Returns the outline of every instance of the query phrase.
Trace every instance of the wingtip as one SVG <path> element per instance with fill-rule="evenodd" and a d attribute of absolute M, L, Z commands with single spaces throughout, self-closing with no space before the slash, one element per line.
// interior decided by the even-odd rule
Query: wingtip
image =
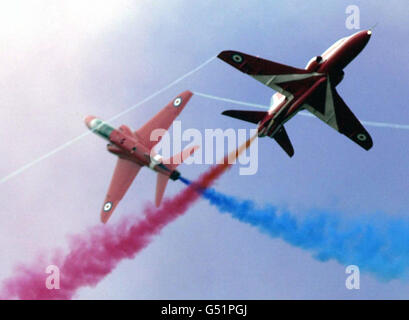
<path fill-rule="evenodd" d="M 226 51 L 221 51 L 217 56 L 217 58 L 222 59 L 223 56 L 225 55 Z"/>
<path fill-rule="evenodd" d="M 368 152 L 373 146 L 373 143 L 372 138 L 369 143 L 365 148 Z"/>
<path fill-rule="evenodd" d="M 183 97 L 189 98 L 193 96 L 194 94 L 192 91 L 188 90 L 185 91 L 180 94 L 180 96 L 185 96 Z"/>
<path fill-rule="evenodd" d="M 227 63 L 234 66 L 239 65 L 243 63 L 245 59 L 245 54 L 239 51 L 230 50 L 226 50 L 221 52 L 220 52 L 217 57 Z"/>
<path fill-rule="evenodd" d="M 179 94 L 175 97 L 168 103 L 167 107 L 174 107 L 179 108 L 180 111 L 185 107 L 193 95 L 193 92 L 189 90 L 187 90 Z"/>
<path fill-rule="evenodd" d="M 115 209 L 116 205 L 116 203 L 112 203 L 111 201 L 106 201 L 104 204 L 104 206 L 101 211 L 100 215 L 100 219 L 103 224 L 106 224 L 110 218 Z M 108 209 L 107 206 L 110 206 Z"/>
<path fill-rule="evenodd" d="M 182 99 L 179 103 L 183 104 L 181 105 L 186 105 L 194 94 L 192 91 L 188 90 L 186 90 L 175 97 L 172 102 L 174 103 L 180 98 Z"/>
<path fill-rule="evenodd" d="M 234 51 L 230 50 L 223 50 L 225 51 L 221 51 L 217 56 L 219 59 L 223 59 L 230 54 L 234 53 Z"/>
<path fill-rule="evenodd" d="M 161 194 L 156 193 L 155 198 L 155 207 L 158 208 L 160 207 L 162 201 L 163 195 L 164 194 L 159 195 Z"/>
<path fill-rule="evenodd" d="M 101 223 L 106 224 L 108 221 L 110 217 L 110 215 L 103 213 L 102 212 L 100 219 Z"/>

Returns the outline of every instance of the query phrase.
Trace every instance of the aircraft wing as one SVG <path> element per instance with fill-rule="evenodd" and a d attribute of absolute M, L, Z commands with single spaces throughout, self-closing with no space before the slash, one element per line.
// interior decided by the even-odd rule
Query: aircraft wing
<path fill-rule="evenodd" d="M 123 158 L 118 158 L 115 170 L 107 193 L 101 213 L 101 222 L 106 223 L 112 214 L 120 200 L 122 199 L 129 187 L 141 168 L 141 166 L 131 161 L 127 160 Z"/>
<path fill-rule="evenodd" d="M 300 89 L 300 85 L 312 85 L 316 80 L 316 76 L 322 76 L 322 74 L 292 67 L 239 52 L 233 51 L 223 51 L 217 57 L 240 71 L 249 75 L 258 81 L 271 88 L 290 98 Z"/>
<path fill-rule="evenodd" d="M 193 93 L 189 91 L 185 91 L 179 95 L 170 102 L 158 113 L 144 125 L 134 133 L 141 142 L 147 147 L 151 150 L 160 140 L 161 136 L 156 136 L 157 140 L 151 139 L 152 132 L 156 129 L 162 129 L 162 131 L 167 131 L 175 119 L 181 112 L 183 110 L 187 103 L 193 95 Z"/>
<path fill-rule="evenodd" d="M 303 107 L 315 115 L 320 119 L 339 132 L 343 134 L 366 150 L 369 150 L 373 145 L 371 136 L 341 98 L 335 89 L 331 86 L 329 78 L 327 81 L 322 83 L 313 93 L 310 97 L 308 97 Z"/>

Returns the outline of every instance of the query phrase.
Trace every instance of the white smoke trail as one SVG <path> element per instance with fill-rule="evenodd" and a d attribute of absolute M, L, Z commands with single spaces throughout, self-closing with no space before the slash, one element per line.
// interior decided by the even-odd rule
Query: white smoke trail
<path fill-rule="evenodd" d="M 221 97 L 203 93 L 198 92 L 194 92 L 195 95 L 210 99 L 226 102 L 232 103 L 234 104 L 246 106 L 253 107 L 265 110 L 269 110 L 269 106 L 258 104 L 242 101 Z M 384 122 L 379 122 L 360 120 L 361 123 L 367 126 L 387 128 L 409 130 L 409 125 L 405 124 L 388 123 Z M 310 113 L 302 111 L 299 114 L 303 116 L 316 117 Z"/>

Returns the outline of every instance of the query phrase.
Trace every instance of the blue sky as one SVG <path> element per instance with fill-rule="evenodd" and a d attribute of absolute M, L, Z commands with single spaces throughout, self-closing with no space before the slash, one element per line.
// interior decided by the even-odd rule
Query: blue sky
<path fill-rule="evenodd" d="M 1 163 L 0 172 L 3 176 L 86 130 L 82 120 L 85 115 L 92 114 L 107 119 L 144 98 L 223 50 L 232 49 L 302 68 L 312 56 L 319 55 L 335 41 L 354 32 L 345 28 L 346 6 L 356 4 L 360 9 L 362 30 L 378 23 L 368 46 L 345 70 L 345 77 L 337 90 L 356 115 L 362 120 L 409 124 L 408 94 L 407 85 L 409 78 L 407 31 L 409 21 L 407 1 L 374 2 L 364 1 L 254 1 L 207 1 L 202 3 L 181 1 L 120 1 L 109 10 L 99 7 L 94 11 L 84 7 L 59 7 L 46 0 L 28 19 L 22 19 L 18 9 L 10 8 L 17 16 L 6 21 L 9 31 L 2 31 L 0 60 L 3 66 L 0 119 L 1 129 L 0 147 L 8 152 Z M 82 289 L 77 298 L 145 299 L 166 298 L 258 298 L 262 299 L 295 298 L 361 299 L 366 298 L 408 298 L 408 283 L 406 279 L 383 282 L 369 275 L 361 275 L 361 290 L 351 291 L 345 288 L 345 267 L 333 261 L 317 262 L 308 252 L 293 247 L 279 239 L 272 239 L 252 228 L 219 213 L 202 199 L 187 213 L 165 229 L 156 240 L 133 260 L 122 262 L 117 269 L 96 287 Z M 298 216 L 315 209 L 337 212 L 348 217 L 381 213 L 408 219 L 408 130 L 367 127 L 374 141 L 374 147 L 368 153 L 317 119 L 297 116 L 286 125 L 295 149 L 295 156 L 291 159 L 270 139 L 259 139 L 259 170 L 255 176 L 240 176 L 235 167 L 216 183 L 217 189 L 238 197 L 248 197 L 260 203 L 268 202 L 290 210 Z M 105 151 L 105 142 L 95 136 L 90 135 L 0 186 L 4 203 L 0 231 L 2 241 L 0 278 L 5 278 L 16 263 L 29 261 L 39 252 L 65 246 L 67 235 L 78 233 L 99 222 L 99 212 L 116 160 Z M 263 104 L 269 104 L 272 91 L 220 61 L 215 59 L 207 67 L 115 122 L 137 128 L 178 93 L 188 89 L 234 99 Z M 249 109 L 194 96 L 180 118 L 183 128 L 252 128 L 250 124 L 223 117 L 220 113 L 229 107 Z M 152 201 L 155 181 L 153 173 L 143 169 L 112 218 L 113 223 L 123 214 L 138 214 L 146 201 Z M 194 178 L 207 168 L 203 165 L 179 167 L 187 177 Z M 176 194 L 184 186 L 175 182 L 167 189 L 167 195 Z"/>

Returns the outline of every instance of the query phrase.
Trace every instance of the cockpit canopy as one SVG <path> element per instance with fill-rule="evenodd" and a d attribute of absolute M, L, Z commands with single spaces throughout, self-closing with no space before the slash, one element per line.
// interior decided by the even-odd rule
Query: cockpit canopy
<path fill-rule="evenodd" d="M 115 129 L 105 122 L 97 118 L 96 118 L 92 120 L 89 125 L 90 129 L 96 133 L 104 138 L 109 139 L 110 134 Z"/>
<path fill-rule="evenodd" d="M 307 64 L 305 69 L 311 71 L 316 71 L 318 69 L 319 63 L 320 65 L 323 61 L 323 60 L 322 56 L 316 56 L 312 58 L 311 58 Z"/>

